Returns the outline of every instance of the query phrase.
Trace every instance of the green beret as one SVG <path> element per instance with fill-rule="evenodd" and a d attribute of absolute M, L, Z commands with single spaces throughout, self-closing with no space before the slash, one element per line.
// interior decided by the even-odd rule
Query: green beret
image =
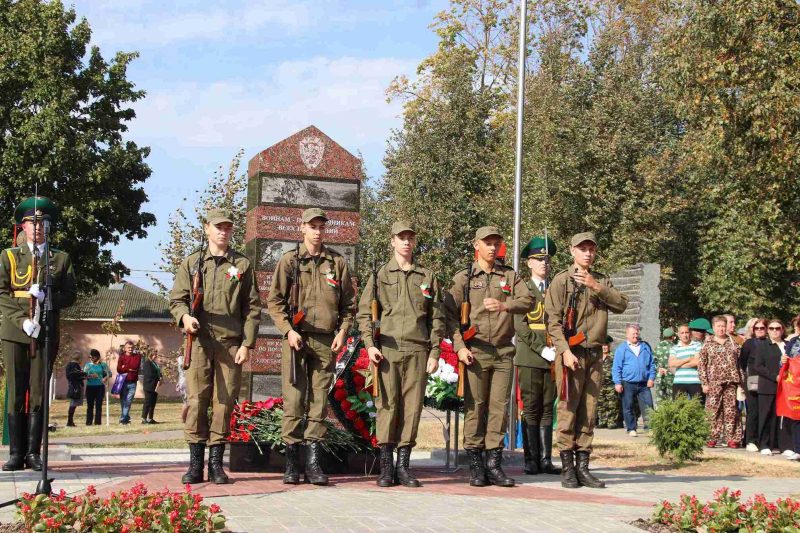
<path fill-rule="evenodd" d="M 20 224 L 27 220 L 33 220 L 35 214 L 37 218 L 46 217 L 54 224 L 58 221 L 59 210 L 51 200 L 45 197 L 39 196 L 37 197 L 31 197 L 24 200 L 15 208 L 14 216 L 16 223 Z"/>
<path fill-rule="evenodd" d="M 556 254 L 557 248 L 553 241 L 549 237 L 539 236 L 534 236 L 529 242 L 522 251 L 520 255 L 524 259 L 529 257 L 542 258 L 548 256 L 553 256 Z"/>

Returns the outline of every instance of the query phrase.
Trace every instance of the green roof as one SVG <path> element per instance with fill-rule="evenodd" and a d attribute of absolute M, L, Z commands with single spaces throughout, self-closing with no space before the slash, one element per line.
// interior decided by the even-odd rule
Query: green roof
<path fill-rule="evenodd" d="M 122 300 L 125 302 L 123 311 L 122 320 L 150 321 L 160 322 L 172 320 L 168 306 L 168 300 L 158 295 L 127 282 L 123 281 L 99 289 L 96 294 L 88 295 L 79 295 L 75 304 L 61 313 L 62 318 L 68 320 L 111 320 L 115 315 Z"/>

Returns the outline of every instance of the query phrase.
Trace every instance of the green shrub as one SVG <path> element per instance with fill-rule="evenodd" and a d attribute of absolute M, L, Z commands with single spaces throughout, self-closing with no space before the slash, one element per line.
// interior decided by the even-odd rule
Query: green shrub
<path fill-rule="evenodd" d="M 664 400 L 659 402 L 657 408 L 650 413 L 651 443 L 655 446 L 662 457 L 667 457 L 675 462 L 680 463 L 697 458 L 702 452 L 703 447 L 709 437 L 710 429 L 704 409 L 697 398 L 690 400 L 685 395 L 680 395 L 674 400 Z"/>

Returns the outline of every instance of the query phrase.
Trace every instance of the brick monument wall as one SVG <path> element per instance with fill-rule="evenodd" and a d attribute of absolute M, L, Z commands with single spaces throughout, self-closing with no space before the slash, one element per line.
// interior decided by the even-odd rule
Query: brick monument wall
<path fill-rule="evenodd" d="M 349 262 L 351 271 L 355 271 L 360 218 L 359 209 L 361 178 L 361 161 L 314 126 L 310 126 L 255 155 L 248 163 L 248 183 L 246 241 L 246 254 L 256 266 L 256 276 L 262 302 L 266 302 L 274 269 L 283 253 L 292 249 L 303 239 L 300 229 L 302 211 L 310 207 L 320 207 L 325 210 L 328 220 L 324 238 L 326 246 L 342 254 Z M 257 343 L 251 359 L 244 368 L 242 397 L 256 400 L 281 394 L 280 374 L 281 336 L 264 309 L 262 313 Z"/>

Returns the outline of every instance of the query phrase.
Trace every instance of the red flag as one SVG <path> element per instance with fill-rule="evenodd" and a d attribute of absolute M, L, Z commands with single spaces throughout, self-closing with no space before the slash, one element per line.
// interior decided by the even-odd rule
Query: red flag
<path fill-rule="evenodd" d="M 795 420 L 800 420 L 800 357 L 791 358 L 782 366 L 778 376 L 776 404 L 776 412 L 777 416 L 781 416 Z"/>

